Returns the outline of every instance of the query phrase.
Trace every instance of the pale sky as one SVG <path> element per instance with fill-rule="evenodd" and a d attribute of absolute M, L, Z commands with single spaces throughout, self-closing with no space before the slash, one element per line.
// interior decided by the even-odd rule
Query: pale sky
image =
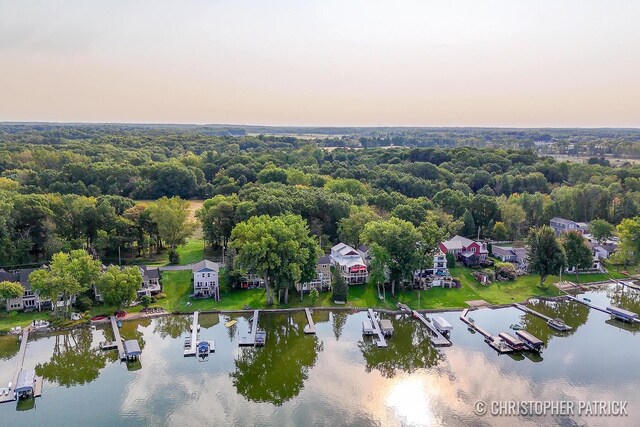
<path fill-rule="evenodd" d="M 632 0 L 197 0 L 0 0 L 0 121 L 134 122 L 151 123 L 217 123 L 283 125 L 521 126 L 640 127 L 640 1 Z"/>

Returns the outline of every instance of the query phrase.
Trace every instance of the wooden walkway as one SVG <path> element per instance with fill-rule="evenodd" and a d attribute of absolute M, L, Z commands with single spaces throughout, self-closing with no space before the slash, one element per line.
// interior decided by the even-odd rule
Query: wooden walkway
<path fill-rule="evenodd" d="M 380 328 L 380 325 L 378 321 L 377 317 L 375 313 L 372 309 L 368 309 L 368 315 L 371 321 L 374 333 L 376 334 L 378 338 L 373 340 L 379 348 L 383 348 L 387 347 L 387 343 L 385 338 Z"/>
<path fill-rule="evenodd" d="M 611 316 L 615 316 L 613 313 L 606 308 L 593 304 L 587 301 L 583 300 L 580 299 L 570 295 L 566 295 L 566 298 L 577 302 L 585 305 L 595 310 L 600 311 Z M 628 319 L 628 321 L 639 323 L 640 323 L 640 319 L 636 318 L 634 319 Z"/>
<path fill-rule="evenodd" d="M 198 326 L 199 312 L 195 311 L 193 315 L 193 319 L 191 327 L 191 335 L 190 346 L 185 348 L 183 353 L 184 357 L 195 356 L 196 354 L 197 343 L 198 333 Z"/>
<path fill-rule="evenodd" d="M 616 280 L 614 278 L 614 282 L 625 286 L 631 289 L 638 291 L 640 291 L 640 286 L 639 286 L 635 284 L 630 281 L 626 281 Z"/>
<path fill-rule="evenodd" d="M 122 361 L 127 359 L 122 340 L 117 323 L 116 316 L 110 316 L 110 319 L 114 337 L 114 340 L 116 344 L 119 355 L 119 359 Z"/>
<path fill-rule="evenodd" d="M 253 314 L 252 321 L 251 329 L 248 336 L 244 336 L 240 337 L 239 344 L 241 346 L 255 346 L 256 342 L 256 337 L 257 333 L 258 325 L 259 310 L 254 310 Z"/>
<path fill-rule="evenodd" d="M 451 346 L 452 344 L 433 324 L 430 320 L 426 318 L 415 310 L 412 313 L 412 315 L 425 325 L 431 333 L 430 338 L 431 343 L 435 346 Z"/>
<path fill-rule="evenodd" d="M 568 331 L 573 329 L 564 323 L 560 324 L 557 320 L 543 314 L 518 303 L 514 303 L 514 307 L 526 313 L 528 313 L 540 318 L 546 321 L 549 326 L 554 329 L 562 331 Z"/>
<path fill-rule="evenodd" d="M 316 331 L 315 324 L 312 317 L 311 309 L 309 308 L 305 308 L 305 312 L 308 324 L 305 326 L 304 331 L 305 334 L 316 334 Z"/>
<path fill-rule="evenodd" d="M 484 337 L 484 341 L 492 348 L 501 354 L 510 353 L 514 351 L 514 349 L 506 344 L 503 339 L 498 336 L 493 336 L 492 334 L 476 325 L 476 324 L 467 318 L 468 311 L 470 310 L 466 309 L 460 314 L 460 320 L 467 324 L 470 328 L 474 330 Z"/>
<path fill-rule="evenodd" d="M 24 362 L 26 356 L 26 352 L 30 327 L 25 327 L 22 332 L 20 347 L 17 358 L 16 368 L 11 383 L 12 385 L 7 395 L 0 396 L 0 403 L 12 402 L 16 400 L 14 396 L 14 389 L 17 383 L 19 374 L 22 370 Z M 40 397 L 42 394 L 43 378 L 39 376 L 35 376 L 34 397 Z"/>

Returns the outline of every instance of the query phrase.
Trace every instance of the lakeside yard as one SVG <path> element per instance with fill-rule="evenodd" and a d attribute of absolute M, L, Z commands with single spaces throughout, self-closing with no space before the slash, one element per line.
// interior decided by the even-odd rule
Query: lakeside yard
<path fill-rule="evenodd" d="M 384 301 L 378 297 L 376 287 L 369 285 L 358 285 L 349 287 L 349 299 L 346 305 L 338 305 L 333 302 L 331 292 L 322 292 L 314 304 L 307 293 L 301 302 L 299 293 L 291 291 L 289 304 L 277 304 L 267 307 L 264 289 L 228 289 L 225 283 L 224 274 L 221 275 L 221 301 L 217 302 L 211 299 L 194 299 L 189 297 L 193 292 L 190 270 L 178 271 L 166 271 L 162 273 L 163 297 L 151 306 L 164 308 L 167 312 L 192 312 L 198 310 L 238 310 L 246 307 L 263 309 L 265 308 L 340 307 L 396 309 L 396 302 L 402 302 L 415 309 L 445 309 L 466 308 L 468 300 L 484 300 L 491 304 L 507 304 L 524 301 L 528 298 L 541 296 L 552 297 L 562 295 L 561 291 L 552 284 L 560 279 L 553 276 L 547 277 L 545 289 L 538 287 L 539 275 L 524 275 L 514 281 L 493 283 L 488 286 L 483 286 L 471 275 L 472 269 L 465 267 L 455 267 L 450 270 L 452 275 L 460 279 L 462 287 L 453 289 L 443 288 L 433 288 L 421 291 L 414 290 L 398 291 L 394 299 L 388 290 Z M 33 312 L 29 313 L 7 312 L 0 314 L 0 331 L 6 331 L 15 326 L 26 326 L 36 319 L 52 320 L 49 312 Z M 613 278 L 626 277 L 612 269 L 609 274 L 584 274 L 579 276 L 579 283 L 599 282 Z M 198 246 L 197 241 L 189 241 L 194 244 L 189 249 L 189 243 L 185 248 L 184 254 L 191 254 L 194 258 L 185 257 L 184 264 L 199 261 L 203 246 Z M 114 313 L 117 308 L 99 305 L 91 308 L 89 316 Z M 125 309 L 129 313 L 137 313 L 143 308 L 138 305 Z M 564 280 L 575 281 L 575 275 L 562 276 Z"/>

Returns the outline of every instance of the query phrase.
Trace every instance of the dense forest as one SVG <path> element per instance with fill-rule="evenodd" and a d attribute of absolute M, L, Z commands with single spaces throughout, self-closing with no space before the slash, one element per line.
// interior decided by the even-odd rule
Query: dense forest
<path fill-rule="evenodd" d="M 140 255 L 163 247 L 148 203 L 133 201 L 178 196 L 184 199 L 210 199 L 199 214 L 204 226 L 205 237 L 211 245 L 225 244 L 234 225 L 255 215 L 295 213 L 307 220 L 310 229 L 325 246 L 340 239 L 356 245 L 364 223 L 377 218 L 398 217 L 418 226 L 429 214 L 447 233 L 513 240 L 523 239 L 530 227 L 547 224 L 551 217 L 560 216 L 583 222 L 599 218 L 615 224 L 640 214 L 640 166 L 631 164 L 613 168 L 605 162 L 567 163 L 539 155 L 527 141 L 552 141 L 567 135 L 566 141 L 588 141 L 600 146 L 630 147 L 626 154 L 638 149 L 639 131 L 523 130 L 512 131 L 473 129 L 416 131 L 412 135 L 441 135 L 441 141 L 404 147 L 374 148 L 379 144 L 371 141 L 385 139 L 384 129 L 377 134 L 356 133 L 328 138 L 298 138 L 290 135 L 250 134 L 245 127 L 208 127 L 175 126 L 0 124 L 0 266 L 22 265 L 48 260 L 55 252 L 88 246 L 106 257 L 123 250 Z M 366 149 L 326 148 L 330 141 L 357 142 Z M 490 144 L 472 144 L 469 139 L 494 142 Z"/>

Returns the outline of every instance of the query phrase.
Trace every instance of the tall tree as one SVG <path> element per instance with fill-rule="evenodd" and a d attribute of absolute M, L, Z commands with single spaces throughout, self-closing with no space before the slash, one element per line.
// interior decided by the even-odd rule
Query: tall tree
<path fill-rule="evenodd" d="M 418 247 L 421 240 L 421 236 L 417 229 L 409 222 L 396 218 L 392 218 L 386 221 L 377 221 L 367 224 L 362 236 L 363 241 L 369 245 L 375 244 L 384 250 L 387 259 L 386 268 L 388 270 L 392 296 L 395 296 L 395 292 L 396 284 L 410 283 L 413 278 L 413 273 L 420 263 L 420 253 Z"/>
<path fill-rule="evenodd" d="M 566 265 L 566 256 L 562 247 L 555 235 L 554 230 L 548 226 L 531 229 L 527 242 L 529 247 L 529 262 L 528 267 L 530 272 L 540 275 L 540 280 L 539 287 L 544 288 L 544 282 L 549 275 L 559 273 Z"/>
<path fill-rule="evenodd" d="M 476 228 L 476 224 L 474 218 L 472 214 L 469 210 L 465 210 L 464 214 L 462 219 L 464 224 L 462 229 L 461 234 L 466 237 L 475 237 L 477 229 Z"/>
<path fill-rule="evenodd" d="M 24 290 L 23 286 L 19 283 L 7 281 L 2 281 L 0 284 L 0 301 L 8 299 L 18 298 L 24 294 Z"/>
<path fill-rule="evenodd" d="M 196 216 L 202 224 L 204 237 L 212 246 L 217 245 L 225 248 L 232 231 L 236 223 L 236 211 L 239 201 L 237 195 L 228 196 L 220 195 L 214 197 L 204 202 L 203 207 L 196 212 Z"/>
<path fill-rule="evenodd" d="M 37 294 L 46 299 L 52 299 L 55 316 L 60 315 L 56 302 L 61 298 L 63 304 L 62 315 L 65 316 L 69 314 L 71 303 L 75 296 L 89 289 L 98 279 L 101 269 L 100 261 L 95 260 L 84 250 L 75 250 L 68 253 L 61 252 L 54 255 L 48 269 L 38 269 L 30 274 L 29 279 L 33 289 Z"/>
<path fill-rule="evenodd" d="M 342 302 L 346 302 L 348 298 L 348 285 L 345 279 L 340 272 L 340 265 L 336 265 L 331 275 L 332 279 L 332 296 L 334 301 Z"/>
<path fill-rule="evenodd" d="M 602 219 L 594 219 L 589 224 L 589 231 L 594 238 L 600 243 L 613 236 L 615 231 L 615 227 L 607 221 Z"/>
<path fill-rule="evenodd" d="M 98 282 L 98 287 L 106 303 L 111 305 L 115 305 L 119 308 L 128 306 L 137 297 L 137 291 L 140 287 L 142 283 L 142 276 L 138 267 L 128 267 L 121 269 L 116 266 L 109 266 Z"/>
<path fill-rule="evenodd" d="M 338 235 L 341 241 L 348 244 L 353 245 L 357 247 L 360 243 L 360 236 L 367 223 L 380 219 L 380 217 L 374 210 L 367 206 L 360 207 L 352 206 L 348 217 L 340 219 L 338 223 Z"/>
<path fill-rule="evenodd" d="M 592 252 L 581 233 L 574 232 L 564 233 L 562 240 L 562 245 L 566 254 L 567 266 L 575 269 L 576 281 L 578 281 L 578 269 L 585 269 L 591 267 L 593 257 Z"/>
<path fill-rule="evenodd" d="M 640 215 L 639 217 L 623 219 L 617 227 L 617 230 L 620 241 L 620 246 L 617 252 L 617 257 L 626 265 L 634 262 L 640 259 Z"/>
<path fill-rule="evenodd" d="M 298 282 L 306 282 L 312 280 L 315 275 L 315 267 L 320 250 L 316 239 L 310 236 L 307 224 L 299 215 L 288 214 L 274 217 L 267 215 L 255 216 L 244 222 L 240 223 L 232 230 L 230 246 L 238 252 L 234 261 L 235 267 L 246 272 L 254 272 L 262 277 L 265 282 L 267 297 L 267 304 L 271 305 L 274 301 L 272 287 L 279 291 L 284 291 L 284 304 L 288 303 L 289 290 Z"/>
<path fill-rule="evenodd" d="M 195 224 L 189 220 L 189 202 L 176 197 L 168 198 L 165 196 L 158 200 L 153 204 L 148 207 L 151 217 L 158 227 L 158 232 L 161 239 L 169 245 L 169 257 L 172 262 L 176 263 L 178 260 L 176 250 L 178 245 L 183 245 L 188 237 L 194 232 Z"/>

